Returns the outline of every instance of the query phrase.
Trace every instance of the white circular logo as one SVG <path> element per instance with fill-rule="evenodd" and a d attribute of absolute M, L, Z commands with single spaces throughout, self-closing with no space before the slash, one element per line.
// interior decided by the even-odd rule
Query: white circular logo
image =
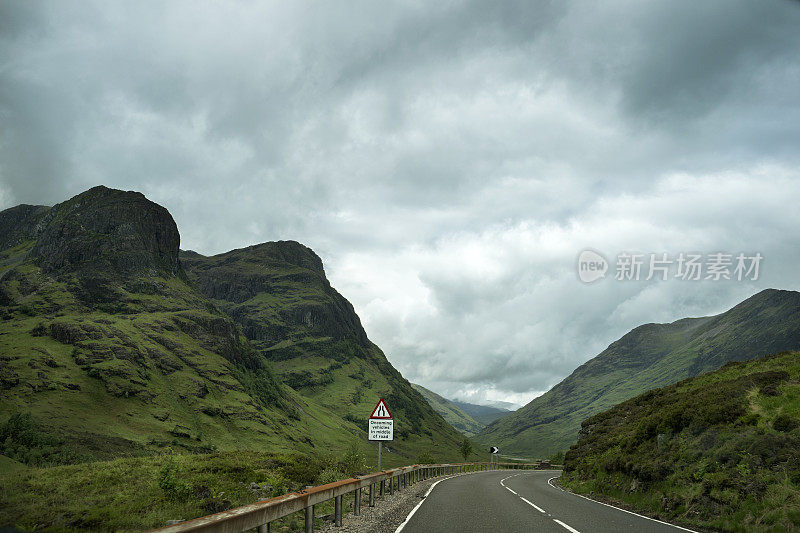
<path fill-rule="evenodd" d="M 596 252 L 591 250 L 583 250 L 578 257 L 578 273 L 580 280 L 586 283 L 590 283 L 604 277 L 608 269 L 608 262 L 603 256 Z"/>

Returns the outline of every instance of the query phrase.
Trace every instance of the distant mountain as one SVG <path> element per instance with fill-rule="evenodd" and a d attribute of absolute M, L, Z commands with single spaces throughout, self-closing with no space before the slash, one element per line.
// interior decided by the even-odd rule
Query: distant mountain
<path fill-rule="evenodd" d="M 490 407 L 494 407 L 503 411 L 513 411 L 519 408 L 519 405 L 515 404 L 511 402 L 496 400 L 486 400 L 484 404 L 482 404 Z"/>
<path fill-rule="evenodd" d="M 457 406 L 455 402 L 447 399 L 439 395 L 420 385 L 412 383 L 412 386 L 424 397 L 434 410 L 438 413 L 451 425 L 464 435 L 471 437 L 478 433 L 486 425 L 477 421 L 463 410 Z"/>
<path fill-rule="evenodd" d="M 644 393 L 583 421 L 578 441 L 566 454 L 562 483 L 580 493 L 602 494 L 622 500 L 648 514 L 713 531 L 798 531 L 800 527 L 800 358 L 800 352 L 783 352 L 745 362 L 730 362 L 718 370 Z M 780 294 L 770 294 L 770 300 L 782 298 Z"/>
<path fill-rule="evenodd" d="M 511 413 L 513 411 L 498 406 L 478 405 L 456 400 L 452 400 L 453 404 L 469 415 L 479 423 L 483 427 L 498 419 Z M 506 403 L 510 406 L 514 404 Z M 497 402 L 501 404 L 506 402 Z"/>
<path fill-rule="evenodd" d="M 268 243 L 211 257 L 179 251 L 180 235 L 170 212 L 138 193 L 96 187 L 52 207 L 22 205 L 0 212 L 0 426 L 23 413 L 31 413 L 46 442 L 49 456 L 33 453 L 17 459 L 44 464 L 71 460 L 57 451 L 63 447 L 99 458 L 169 446 L 195 450 L 255 449 L 275 452 L 331 450 L 365 438 L 366 419 L 379 396 L 386 398 L 397 420 L 392 451 L 413 458 L 422 449 L 452 460 L 460 435 L 433 410 L 368 339 L 352 306 L 327 283 L 321 261 L 311 250 L 295 242 Z"/>
<path fill-rule="evenodd" d="M 475 438 L 480 442 L 499 445 L 507 452 L 542 457 L 567 449 L 576 440 L 581 421 L 643 392 L 718 368 L 730 361 L 742 361 L 780 351 L 800 348 L 800 292 L 768 289 L 753 296 L 726 312 L 716 316 L 684 319 L 668 324 L 646 324 L 636 328 L 611 345 L 599 355 L 582 365 L 555 387 L 517 411 L 492 423 Z"/>

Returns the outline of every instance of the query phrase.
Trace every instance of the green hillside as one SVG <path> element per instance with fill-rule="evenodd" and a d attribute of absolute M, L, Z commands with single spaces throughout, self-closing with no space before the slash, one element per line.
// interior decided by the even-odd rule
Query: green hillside
<path fill-rule="evenodd" d="M 611 345 L 599 355 L 582 365 L 555 387 L 517 411 L 492 423 L 475 437 L 478 442 L 497 445 L 506 452 L 542 457 L 565 450 L 576 441 L 581 421 L 645 391 L 670 384 L 720 367 L 729 361 L 740 361 L 784 350 L 800 348 L 800 292 L 767 289 L 757 294 L 724 313 L 711 317 L 683 319 L 669 324 L 647 324 L 636 328 Z"/>
<path fill-rule="evenodd" d="M 626 502 L 640 510 L 661 518 L 727 531 L 797 531 L 800 527 L 800 352 L 784 352 L 745 362 L 732 362 L 715 371 L 637 396 L 583 422 L 579 442 L 567 452 L 562 481 L 568 487 L 582 493 L 592 492 Z"/>
<path fill-rule="evenodd" d="M 411 385 L 421 394 L 434 410 L 438 413 L 451 425 L 466 436 L 471 437 L 478 433 L 486 425 L 477 421 L 459 407 L 454 402 L 443 397 L 418 384 Z"/>
<path fill-rule="evenodd" d="M 419 448 L 451 450 L 458 445 L 460 435 L 437 414 L 411 385 L 388 361 L 382 351 L 369 340 L 351 304 L 330 286 L 319 257 L 310 249 L 293 241 L 265 243 L 209 257 L 192 252 L 182 252 L 180 258 L 189 278 L 214 305 L 236 321 L 256 352 L 267 361 L 280 380 L 307 399 L 342 418 L 342 429 L 365 439 L 366 420 L 380 397 L 384 398 L 395 419 L 395 440 L 389 447 L 413 460 Z"/>
<path fill-rule="evenodd" d="M 398 431 L 390 451 L 408 461 L 423 450 L 441 458 L 455 459 L 459 434 L 429 407 L 366 337 L 350 304 L 328 285 L 318 257 L 297 243 L 271 243 L 207 260 L 214 279 L 203 278 L 200 255 L 187 254 L 188 276 L 179 256 L 179 232 L 169 212 L 138 193 L 96 187 L 52 208 L 24 205 L 0 212 L 0 424 L 19 413 L 32 413 L 40 439 L 0 453 L 25 464 L 42 465 L 151 453 L 167 446 L 193 452 L 251 449 L 278 453 L 344 449 L 354 441 L 371 451 L 365 439 L 366 416 L 379 396 L 386 397 L 398 420 Z M 241 281 L 268 279 L 274 289 L 228 305 L 225 283 L 238 290 Z M 219 283 L 213 299 L 203 293 L 214 283 Z M 331 316 L 316 313 L 332 301 Z M 255 304 L 263 304 L 262 315 L 251 311 Z M 310 258 L 315 263 L 307 270 L 302 262 Z"/>

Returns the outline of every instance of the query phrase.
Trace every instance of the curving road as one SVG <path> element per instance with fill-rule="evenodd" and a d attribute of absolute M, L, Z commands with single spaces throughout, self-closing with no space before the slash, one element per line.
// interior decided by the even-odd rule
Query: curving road
<path fill-rule="evenodd" d="M 590 533 L 601 532 L 618 533 L 628 531 L 647 533 L 673 533 L 690 530 L 643 517 L 575 495 L 549 484 L 548 480 L 561 474 L 559 470 L 518 472 L 510 471 L 482 472 L 448 478 L 436 484 L 398 530 L 404 533 L 473 532 L 517 532 Z"/>

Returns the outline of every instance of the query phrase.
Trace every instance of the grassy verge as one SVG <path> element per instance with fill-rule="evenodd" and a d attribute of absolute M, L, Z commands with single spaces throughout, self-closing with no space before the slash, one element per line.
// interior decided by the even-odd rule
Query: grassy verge
<path fill-rule="evenodd" d="M 0 466 L 8 463 L 10 468 L 0 471 L 0 527 L 12 527 L 22 530 L 66 531 L 95 530 L 138 531 L 164 526 L 168 520 L 186 520 L 298 490 L 308 485 L 323 484 L 376 470 L 365 453 L 354 443 L 349 449 L 336 455 L 279 455 L 249 451 L 221 452 L 206 454 L 172 453 L 49 467 L 27 467 L 10 459 L 0 461 Z M 305 520 L 300 512 L 272 524 L 272 531 L 288 532 L 301 530 Z M 388 455 L 385 469 L 410 463 L 406 458 Z M 332 501 L 315 508 L 319 518 L 332 512 Z M 433 463 L 433 456 L 422 452 L 419 460 Z"/>
<path fill-rule="evenodd" d="M 0 526 L 10 526 L 25 530 L 113 530 L 128 531 L 148 529 L 163 526 L 169 520 L 194 518 L 296 490 L 306 485 L 333 481 L 366 470 L 361 453 L 353 451 L 336 461 L 333 457 L 298 456 L 280 456 L 248 451 L 205 454 L 167 454 L 44 468 L 26 468 L 4 473 L 0 479 Z M 292 522 L 302 525 L 302 521 L 290 516 L 274 530 L 290 531 Z"/>
<path fill-rule="evenodd" d="M 650 516 L 704 528 L 727 531 L 765 532 L 796 531 L 800 529 L 800 353 L 785 352 L 780 354 L 742 363 L 730 363 L 720 370 L 646 393 L 584 421 L 581 439 L 566 455 L 562 484 L 575 492 L 610 497 Z"/>

